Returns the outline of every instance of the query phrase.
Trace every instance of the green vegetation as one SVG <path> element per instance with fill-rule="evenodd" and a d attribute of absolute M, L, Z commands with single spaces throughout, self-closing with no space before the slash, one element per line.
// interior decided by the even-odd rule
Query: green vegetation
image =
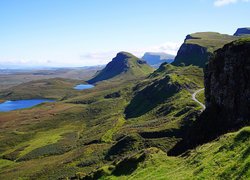
<path fill-rule="evenodd" d="M 72 89 L 76 81 L 60 79 L 41 80 L 27 83 L 16 87 L 12 97 L 28 97 L 25 93 L 30 92 L 29 97 L 35 97 L 37 93 L 48 98 L 48 92 L 51 97 L 62 100 L 59 102 L 42 104 L 33 108 L 5 113 L 1 113 L 0 118 L 0 147 L 1 167 L 0 171 L 1 175 L 10 179 L 21 178 L 52 178 L 72 177 L 77 174 L 82 176 L 87 174 L 92 171 L 104 166 L 109 167 L 109 165 L 131 155 L 139 152 L 145 148 L 150 147 L 157 147 L 165 152 L 175 145 L 183 136 L 187 122 L 192 121 L 199 112 L 200 107 L 196 103 L 191 100 L 191 95 L 194 90 L 203 86 L 203 74 L 201 69 L 192 66 L 186 67 L 176 67 L 169 65 L 163 64 L 160 69 L 151 74 L 148 78 L 136 76 L 132 79 L 124 77 L 123 81 L 119 78 L 114 78 L 108 81 L 100 82 L 95 88 L 84 91 L 76 91 Z M 136 96 L 145 91 L 145 89 L 154 97 L 159 97 L 159 101 L 144 112 L 132 118 L 126 117 L 126 109 L 135 102 Z M 161 87 L 167 91 L 172 90 L 168 88 L 171 83 L 174 87 L 178 87 L 176 92 L 166 96 L 164 101 L 160 101 L 161 91 Z M 167 76 L 167 81 L 154 90 L 149 88 L 157 82 L 165 81 Z M 28 91 L 27 92 L 27 88 L 32 88 Z"/>
<path fill-rule="evenodd" d="M 196 90 L 203 87 L 203 70 L 195 66 L 178 67 L 164 63 L 155 71 L 149 75 L 152 69 L 136 58 L 132 57 L 126 60 L 132 68 L 112 78 L 98 83 L 95 88 L 83 91 L 75 91 L 72 87 L 80 82 L 76 80 L 54 79 L 35 81 L 20 85 L 0 93 L 2 98 L 12 98 L 10 99 L 40 97 L 61 100 L 53 103 L 45 103 L 29 109 L 0 113 L 0 179 L 51 179 L 66 178 L 137 179 L 180 179 L 184 178 L 191 179 L 197 177 L 202 179 L 207 177 L 227 179 L 249 176 L 249 147 L 249 135 L 250 129 L 246 128 L 238 132 L 225 135 L 218 140 L 204 145 L 180 157 L 170 157 L 166 154 L 174 145 L 185 137 L 188 128 L 200 113 L 201 108 L 196 102 L 192 101 L 192 93 Z M 204 99 L 203 93 L 199 93 L 198 100 Z M 146 68 L 140 68 L 143 72 L 138 71 L 138 65 Z M 132 55 L 123 53 L 126 57 Z"/>
<path fill-rule="evenodd" d="M 113 135 L 118 132 L 121 127 L 122 127 L 125 122 L 126 121 L 122 118 L 118 118 L 117 122 L 113 125 L 115 126 L 111 128 L 102 136 L 101 140 L 104 142 L 112 142 L 113 140 Z"/>
<path fill-rule="evenodd" d="M 248 36 L 246 37 L 242 37 L 239 39 L 233 42 L 234 45 L 238 45 L 248 43 L 250 43 L 250 37 Z"/>
<path fill-rule="evenodd" d="M 156 148 L 146 149 L 139 153 L 121 161 L 115 164 L 111 167 L 109 172 L 104 173 L 101 179 L 173 179 L 250 179 L 250 153 L 249 149 L 250 145 L 250 127 L 247 127 L 237 132 L 224 135 L 217 140 L 206 144 L 199 147 L 185 155 L 178 157 L 170 157 L 166 155 L 166 153 Z M 125 165 L 132 161 L 132 165 L 136 165 L 136 168 L 129 168 Z"/>
<path fill-rule="evenodd" d="M 205 90 L 201 91 L 198 93 L 197 93 L 196 97 L 198 101 L 204 104 L 205 104 L 205 96 L 204 91 Z"/>
<path fill-rule="evenodd" d="M 59 100 L 71 97 L 81 93 L 73 89 L 73 87 L 78 84 L 83 82 L 79 80 L 75 80 L 58 78 L 53 78 L 55 79 L 49 79 L 33 81 L 21 84 L 17 86 L 15 86 L 11 88 L 0 92 L 0 98 L 8 100 L 30 99 L 40 98 L 55 99 Z"/>
<path fill-rule="evenodd" d="M 238 37 L 228 35 L 224 34 L 222 34 L 214 32 L 199 32 L 201 33 L 196 33 L 189 35 L 191 37 L 184 42 L 187 44 L 196 44 L 198 45 L 206 48 L 208 52 L 213 52 L 218 49 L 223 47 L 225 44 L 229 44 L 228 43 L 238 39 Z"/>

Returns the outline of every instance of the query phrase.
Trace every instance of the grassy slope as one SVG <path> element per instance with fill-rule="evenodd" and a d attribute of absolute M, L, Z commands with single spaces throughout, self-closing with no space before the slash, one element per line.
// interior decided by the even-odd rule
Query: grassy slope
<path fill-rule="evenodd" d="M 157 147 L 165 151 L 172 147 L 181 137 L 178 134 L 178 129 L 183 126 L 183 119 L 189 117 L 194 113 L 199 113 L 200 106 L 191 100 L 191 93 L 202 86 L 202 70 L 194 67 L 176 67 L 170 66 L 160 72 L 156 72 L 150 77 L 145 80 L 141 79 L 126 81 L 108 81 L 100 83 L 94 88 L 86 91 L 81 92 L 74 97 L 61 102 L 51 103 L 46 103 L 36 107 L 24 110 L 9 112 L 0 114 L 0 151 L 1 163 L 0 176 L 14 179 L 18 177 L 29 178 L 54 178 L 74 176 L 78 172 L 87 173 L 106 164 L 112 163 L 111 159 L 118 160 L 123 157 L 140 151 L 144 147 Z M 131 102 L 131 98 L 142 89 L 155 82 L 162 79 L 166 75 L 170 76 L 172 82 L 180 84 L 182 88 L 179 92 L 162 102 L 157 106 L 139 117 L 125 120 L 124 112 L 127 105 Z M 121 156 L 112 153 L 112 150 L 117 148 L 122 151 Z M 129 142 L 132 148 L 124 146 L 123 142 Z M 139 89 L 135 90 L 135 84 L 139 84 L 140 81 Z M 175 107 L 167 111 L 166 107 Z M 120 95 L 112 97 L 114 93 Z M 160 134 L 160 138 L 156 138 Z M 119 143 L 122 147 L 118 147 Z"/>
<path fill-rule="evenodd" d="M 212 32 L 202 32 L 200 33 L 195 33 L 190 35 L 192 38 L 185 41 L 186 44 L 196 44 L 207 48 L 208 52 L 213 52 L 218 49 L 222 47 L 226 44 L 235 40 L 239 38 L 238 37 L 232 36 L 229 35 Z"/>
<path fill-rule="evenodd" d="M 81 92 L 77 98 L 67 101 L 72 103 L 61 102 L 45 104 L 30 109 L 10 112 L 0 114 L 0 127 L 1 125 L 0 138 L 1 169 L 0 171 L 3 176 L 12 179 L 19 177 L 55 178 L 67 176 L 73 176 L 77 171 L 87 172 L 101 164 L 102 166 L 105 152 L 113 143 L 109 140 L 112 136 L 111 127 L 122 116 L 124 104 L 126 97 L 127 89 L 135 81 L 124 84 L 116 83 L 104 83 L 91 90 Z M 103 98 L 108 94 L 119 90 L 123 98 Z M 114 127 L 114 131 L 118 130 L 120 126 L 118 121 L 118 125 Z"/>
<path fill-rule="evenodd" d="M 129 170 L 126 166 L 128 161 L 124 160 L 118 163 L 120 166 L 113 167 L 114 171 L 106 171 L 106 173 L 111 175 L 104 175 L 102 179 L 167 179 L 236 179 L 250 179 L 250 153 L 249 149 L 250 145 L 250 127 L 246 127 L 237 132 L 231 133 L 224 135 L 217 140 L 203 145 L 189 152 L 189 154 L 178 157 L 169 157 L 163 152 L 157 149 L 152 149 L 144 150 L 143 154 L 147 157 L 141 163 L 138 159 L 139 155 L 135 155 L 129 159 L 135 158 L 134 162 L 138 162 L 136 169 Z M 117 172 L 119 167 L 119 175 Z"/>
<path fill-rule="evenodd" d="M 196 97 L 198 101 L 204 104 L 205 104 L 205 96 L 204 91 L 199 91 L 201 92 L 197 93 Z"/>

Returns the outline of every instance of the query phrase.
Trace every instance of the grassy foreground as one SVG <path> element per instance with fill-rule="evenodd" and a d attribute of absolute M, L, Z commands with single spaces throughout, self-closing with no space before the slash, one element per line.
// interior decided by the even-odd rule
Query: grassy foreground
<path fill-rule="evenodd" d="M 147 179 L 219 179 L 250 179 L 250 173 L 250 127 L 246 127 L 237 132 L 227 134 L 212 142 L 201 146 L 180 157 L 169 157 L 161 150 L 154 148 L 145 150 L 139 155 L 137 154 L 130 158 L 130 162 L 134 157 L 134 162 L 138 161 L 137 168 L 129 172 L 129 168 L 125 168 L 129 161 L 118 162 L 119 166 L 115 167 L 113 171 L 111 172 L 106 171 L 106 173 L 110 173 L 110 175 L 105 175 L 100 179 L 136 179 L 140 180 Z M 145 160 L 141 162 L 138 157 L 145 156 Z M 119 174 L 117 173 L 119 169 Z"/>

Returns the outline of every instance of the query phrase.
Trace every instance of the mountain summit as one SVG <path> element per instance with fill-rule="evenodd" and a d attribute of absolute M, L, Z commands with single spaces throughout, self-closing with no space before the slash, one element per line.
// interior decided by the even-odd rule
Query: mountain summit
<path fill-rule="evenodd" d="M 87 82 L 91 83 L 95 83 L 100 81 L 107 80 L 113 78 L 117 78 L 119 77 L 123 79 L 132 79 L 136 77 L 139 77 L 147 75 L 152 72 L 153 72 L 153 68 L 150 67 L 144 60 L 140 59 L 133 55 L 127 52 L 119 52 L 116 56 L 116 57 L 112 59 L 112 61 L 108 63 L 106 67 L 102 70 L 94 77 Z"/>

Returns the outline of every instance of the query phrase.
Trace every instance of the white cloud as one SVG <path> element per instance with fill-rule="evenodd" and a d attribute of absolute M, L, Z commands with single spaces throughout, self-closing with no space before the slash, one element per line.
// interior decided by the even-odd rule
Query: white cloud
<path fill-rule="evenodd" d="M 162 44 L 149 47 L 140 48 L 136 49 L 124 49 L 111 51 L 95 52 L 91 52 L 81 55 L 81 60 L 85 63 L 83 64 L 94 65 L 98 65 L 105 64 L 112 60 L 112 58 L 114 58 L 119 51 L 126 51 L 131 53 L 138 57 L 142 57 L 143 56 L 145 52 L 163 52 L 169 54 L 176 55 L 181 43 L 169 42 L 167 42 Z"/>
<path fill-rule="evenodd" d="M 103 52 L 91 52 L 81 55 L 80 59 L 81 59 L 83 63 L 84 61 L 84 64 L 91 65 L 100 65 L 108 63 L 112 58 L 116 56 L 117 51 L 105 51 Z"/>
<path fill-rule="evenodd" d="M 164 52 L 169 54 L 176 55 L 181 43 L 170 42 L 166 42 L 158 45 L 148 46 L 150 47 L 134 48 L 120 49 L 116 48 L 112 50 L 108 51 L 87 52 L 67 54 L 63 54 L 59 56 L 57 55 L 48 55 L 44 57 L 40 56 L 33 56 L 29 57 L 29 56 L 6 57 L 0 56 L 0 69 L 3 68 L 30 67 L 41 67 L 45 66 L 52 67 L 50 66 L 57 67 L 77 67 L 86 66 L 101 65 L 106 64 L 114 58 L 119 51 L 126 51 L 132 53 L 138 57 L 142 57 L 145 52 Z"/>
<path fill-rule="evenodd" d="M 215 0 L 214 2 L 214 6 L 219 7 L 224 6 L 229 4 L 233 4 L 239 2 L 250 2 L 250 0 Z"/>
<path fill-rule="evenodd" d="M 150 51 L 159 52 L 164 52 L 168 54 L 176 55 L 181 45 L 181 43 L 169 42 L 168 42 L 161 44 L 162 45 L 152 47 L 151 49 L 153 49 Z"/>

